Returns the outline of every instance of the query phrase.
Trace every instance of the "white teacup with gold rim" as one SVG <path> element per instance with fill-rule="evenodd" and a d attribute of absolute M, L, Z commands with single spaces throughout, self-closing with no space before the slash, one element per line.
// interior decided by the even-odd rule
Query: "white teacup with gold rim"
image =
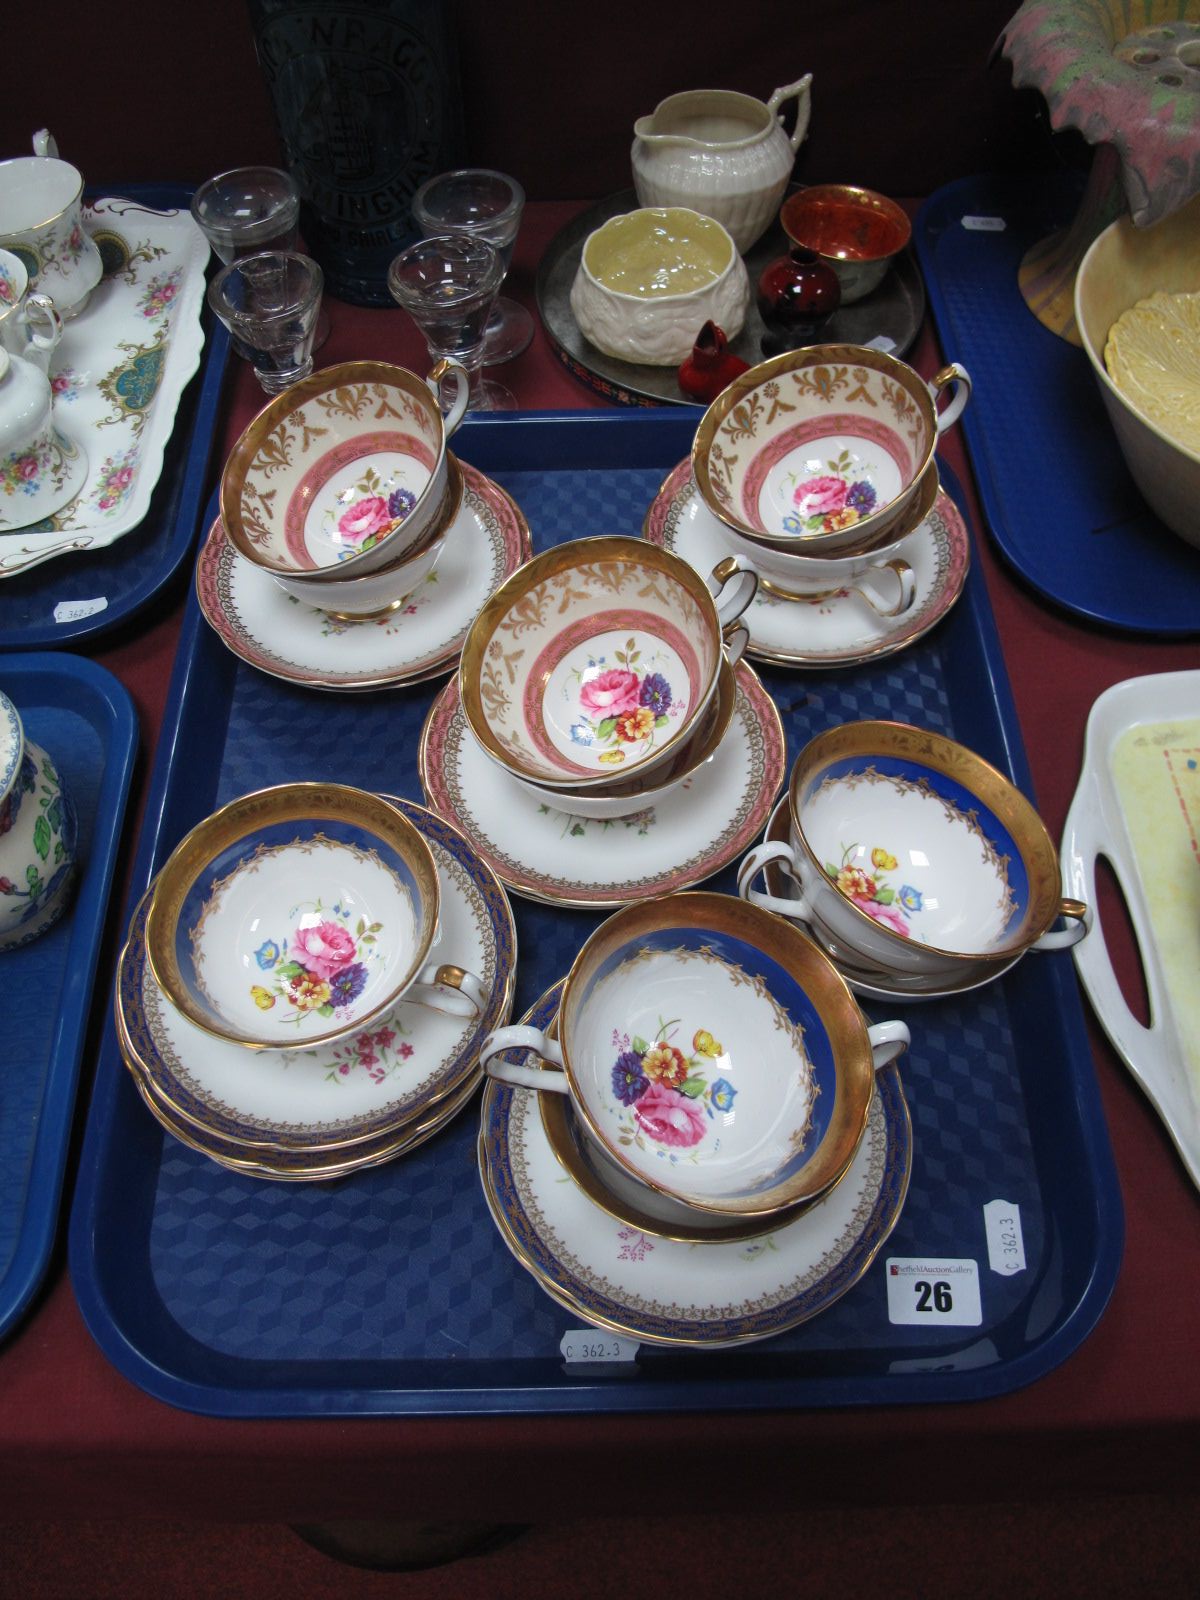
<path fill-rule="evenodd" d="M 756 905 L 806 924 L 822 944 L 884 977 L 941 979 L 949 986 L 1007 968 L 1025 951 L 1065 949 L 1083 937 L 1091 921 L 1087 906 L 1063 896 L 1057 851 L 1034 808 L 1012 784 L 978 755 L 942 735 L 896 722 L 853 722 L 828 730 L 809 742 L 793 766 L 788 792 L 789 839 L 760 844 L 744 858 L 738 876 L 740 894 Z M 799 884 L 799 895 L 785 900 L 754 889 L 755 878 L 771 862 L 779 862 Z M 1068 920 L 1064 929 L 1052 929 L 1060 915 Z"/>
<path fill-rule="evenodd" d="M 679 557 L 642 539 L 614 536 L 574 540 L 546 550 L 516 571 L 481 608 L 465 640 L 458 673 L 463 712 L 474 736 L 488 757 L 518 778 L 544 788 L 598 793 L 622 782 L 632 771 L 647 772 L 669 760 L 692 732 L 716 691 L 728 641 L 746 642 L 735 626 L 757 590 L 757 578 L 731 558 L 718 564 L 707 580 Z"/>
<path fill-rule="evenodd" d="M 928 383 L 903 361 L 865 346 L 816 345 L 773 357 L 735 378 L 709 407 L 697 428 L 691 454 L 697 490 L 709 509 L 735 533 L 757 546 L 829 556 L 866 551 L 894 536 L 919 492 L 939 437 L 962 413 L 970 393 L 970 377 L 958 364 L 945 367 Z M 940 411 L 938 402 L 946 392 L 951 397 Z"/>
<path fill-rule="evenodd" d="M 17 254 L 27 272 L 31 289 L 51 296 L 59 316 L 70 319 L 82 311 L 104 272 L 100 251 L 82 223 L 83 179 L 77 168 L 59 158 L 53 141 L 44 129 L 33 137 L 36 154 L 0 162 L 0 247 Z"/>
<path fill-rule="evenodd" d="M 318 370 L 272 399 L 250 422 L 230 453 L 220 480 L 220 512 L 226 535 L 243 558 L 274 576 L 338 582 L 381 569 L 417 545 L 438 516 L 448 488 L 447 441 L 465 415 L 470 380 L 459 362 L 440 361 L 426 380 L 388 362 L 353 361 Z M 450 396 L 446 417 L 441 410 L 443 384 Z"/>
<path fill-rule="evenodd" d="M 826 1190 L 847 1169 L 866 1125 L 876 1070 L 908 1046 L 908 1029 L 898 1021 L 869 1028 L 843 979 L 814 944 L 794 929 L 729 896 L 701 892 L 672 895 L 631 905 L 608 919 L 585 943 L 563 985 L 555 1036 L 521 1025 L 497 1030 L 486 1039 L 479 1059 L 493 1078 L 522 1087 L 568 1095 L 586 1133 L 619 1167 L 650 1188 L 698 1210 L 730 1217 L 775 1213 Z M 538 1068 L 502 1059 L 512 1048 L 533 1049 L 547 1065 Z"/>
<path fill-rule="evenodd" d="M 479 1014 L 486 994 L 481 981 L 437 952 L 440 891 L 435 862 L 425 838 L 395 806 L 367 792 L 336 784 L 295 783 L 264 790 L 236 799 L 191 829 L 157 875 L 146 921 L 146 956 L 156 984 L 175 1008 L 203 1031 L 254 1049 L 308 1049 L 345 1037 L 385 1017 L 402 1001 L 422 1003 L 460 1017 Z"/>

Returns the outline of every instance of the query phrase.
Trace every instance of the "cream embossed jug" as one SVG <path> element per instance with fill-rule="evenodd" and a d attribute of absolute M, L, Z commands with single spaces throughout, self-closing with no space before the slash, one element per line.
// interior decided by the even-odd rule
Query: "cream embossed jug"
<path fill-rule="evenodd" d="M 631 157 L 638 202 L 641 207 L 685 206 L 722 222 L 743 254 L 759 239 L 776 215 L 793 168 L 795 154 L 807 132 L 810 115 L 811 73 L 774 92 L 767 103 L 734 91 L 704 90 L 679 92 L 661 101 L 652 114 L 636 120 Z M 792 98 L 796 100 L 795 124 L 789 136 L 779 109 Z"/>

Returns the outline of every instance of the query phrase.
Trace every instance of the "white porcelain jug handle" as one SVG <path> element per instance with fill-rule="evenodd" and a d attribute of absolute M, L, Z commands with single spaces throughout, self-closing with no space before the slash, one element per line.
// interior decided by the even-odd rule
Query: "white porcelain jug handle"
<path fill-rule="evenodd" d="M 970 397 L 972 384 L 968 373 L 959 363 L 951 363 L 937 373 L 928 386 L 934 402 L 937 434 L 941 434 L 956 422 L 961 415 Z M 938 412 L 937 406 L 943 391 L 953 384 L 954 391 L 946 407 Z"/>
<path fill-rule="evenodd" d="M 893 1061 L 907 1049 L 911 1038 L 909 1029 L 903 1021 L 893 1020 L 870 1026 L 867 1031 L 872 1051 L 876 1071 Z"/>
<path fill-rule="evenodd" d="M 487 1002 L 487 990 L 475 975 L 454 965 L 433 963 L 423 968 L 403 995 L 403 1001 L 410 1001 L 455 1017 L 472 1018 L 481 1014 Z"/>
<path fill-rule="evenodd" d="M 781 105 L 790 98 L 797 97 L 796 122 L 790 140 L 791 150 L 795 152 L 804 138 L 808 128 L 811 111 L 811 89 L 812 73 L 807 73 L 799 80 L 783 88 L 776 89 L 768 102 L 768 110 L 773 116 L 777 116 Z"/>
<path fill-rule="evenodd" d="M 753 882 L 759 872 L 772 862 L 784 862 L 794 875 L 796 868 L 795 855 L 790 845 L 780 841 L 766 841 L 753 848 L 743 859 L 738 868 L 737 881 L 739 896 L 750 903 L 788 918 L 811 921 L 811 907 L 797 885 L 797 897 L 787 900 L 753 889 Z"/>
<path fill-rule="evenodd" d="M 469 398 L 470 376 L 461 363 L 452 358 L 442 358 L 432 369 L 426 381 L 441 406 L 443 402 L 442 385 L 445 378 L 453 376 L 456 383 L 454 398 L 443 418 L 444 434 L 447 441 L 458 428 L 466 412 Z"/>
<path fill-rule="evenodd" d="M 59 153 L 56 141 L 47 129 L 40 129 L 33 135 L 32 144 L 34 154 L 41 157 L 58 158 Z"/>
<path fill-rule="evenodd" d="M 1059 915 L 1068 920 L 1068 926 L 1062 929 L 1050 931 L 1044 934 L 1029 947 L 1035 951 L 1050 951 L 1066 949 L 1078 943 L 1092 927 L 1093 915 L 1090 907 L 1082 901 L 1064 897 L 1060 904 Z"/>
<path fill-rule="evenodd" d="M 501 1052 L 516 1048 L 524 1048 L 534 1051 L 545 1061 L 560 1069 L 562 1065 L 562 1053 L 557 1042 L 541 1030 L 525 1025 L 511 1025 L 494 1030 L 484 1041 L 479 1057 L 480 1063 L 491 1077 L 515 1086 L 539 1090 L 545 1089 L 565 1094 L 569 1093 L 569 1085 L 564 1072 L 546 1067 L 532 1067 L 495 1059 Z"/>
<path fill-rule="evenodd" d="M 39 292 L 25 295 L 23 307 L 29 332 L 29 343 L 38 351 L 50 353 L 60 341 L 63 331 L 63 322 L 51 298 Z M 34 325 L 36 320 L 43 325 L 44 331 L 40 331 Z"/>
<path fill-rule="evenodd" d="M 723 631 L 740 618 L 755 597 L 760 580 L 754 568 L 743 566 L 736 557 L 725 557 L 713 568 L 706 585 L 716 602 L 719 623 Z"/>

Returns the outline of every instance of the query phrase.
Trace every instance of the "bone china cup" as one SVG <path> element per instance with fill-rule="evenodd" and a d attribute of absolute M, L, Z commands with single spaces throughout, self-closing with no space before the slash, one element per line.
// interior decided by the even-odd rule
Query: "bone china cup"
<path fill-rule="evenodd" d="M 635 771 L 647 772 L 673 757 L 715 694 L 727 643 L 757 587 L 757 578 L 730 558 L 718 565 L 707 582 L 679 557 L 642 539 L 615 536 L 576 540 L 550 548 L 517 570 L 485 604 L 470 627 L 458 669 L 461 700 L 469 728 L 487 755 L 517 778 L 545 788 L 594 793 L 613 788 Z"/>
<path fill-rule="evenodd" d="M 846 1171 L 866 1127 L 876 1070 L 908 1046 L 908 1029 L 898 1021 L 868 1027 L 849 989 L 826 956 L 799 931 L 730 896 L 701 892 L 667 896 L 628 906 L 605 921 L 585 943 L 562 986 L 556 1039 L 527 1025 L 498 1029 L 485 1040 L 480 1059 L 490 1075 L 513 1085 L 569 1095 L 574 1110 L 603 1153 L 649 1188 L 705 1212 L 745 1217 L 776 1212 L 824 1191 Z M 548 1066 L 534 1067 L 501 1059 L 511 1048 L 533 1049 Z"/>
<path fill-rule="evenodd" d="M 157 877 L 146 922 L 147 957 L 153 977 L 171 1004 L 203 1031 L 254 1049 L 307 1049 L 345 1037 L 386 1016 L 404 998 L 461 1016 L 476 1015 L 485 997 L 478 978 L 449 963 L 433 960 L 441 896 L 434 859 L 425 839 L 400 811 L 375 795 L 337 784 L 297 783 L 264 790 L 236 799 L 195 827 L 179 844 Z"/>
<path fill-rule="evenodd" d="M 1043 824 L 1025 797 L 981 757 L 941 735 L 895 722 L 848 722 L 819 735 L 802 750 L 793 768 L 788 791 L 789 839 L 760 844 L 744 858 L 738 876 L 740 895 L 761 907 L 804 922 L 834 957 L 898 980 L 980 981 L 1029 950 L 1062 950 L 1084 937 L 1091 920 L 1087 906 L 1062 896 L 1058 855 Z M 758 872 L 775 860 L 799 883 L 799 896 L 785 901 L 752 888 Z M 1059 915 L 1067 919 L 1066 928 L 1050 931 Z"/>
<path fill-rule="evenodd" d="M 918 496 L 939 437 L 962 413 L 970 393 L 970 376 L 958 365 L 944 367 L 928 385 L 911 367 L 893 357 L 863 346 L 830 344 L 786 352 L 740 374 L 708 408 L 693 439 L 692 464 L 697 489 L 707 508 L 734 532 L 757 546 L 829 557 L 858 553 L 898 536 L 898 528 Z M 940 411 L 937 403 L 946 391 L 951 397 Z"/>
<path fill-rule="evenodd" d="M 405 369 L 377 361 L 354 361 L 316 371 L 275 397 L 253 419 L 235 445 L 223 471 L 220 490 L 221 520 L 227 537 L 242 557 L 275 576 L 341 580 L 379 570 L 419 544 L 442 507 L 447 489 L 447 443 L 466 411 L 469 381 L 459 362 L 439 361 L 426 382 Z M 445 420 L 441 411 L 442 385 L 453 397 Z"/>
<path fill-rule="evenodd" d="M 60 317 L 70 318 L 82 311 L 102 275 L 102 261 L 98 248 L 82 224 L 82 176 L 71 164 L 48 155 L 33 155 L 0 162 L 0 247 L 17 255 L 27 271 L 30 288 L 51 296 Z"/>

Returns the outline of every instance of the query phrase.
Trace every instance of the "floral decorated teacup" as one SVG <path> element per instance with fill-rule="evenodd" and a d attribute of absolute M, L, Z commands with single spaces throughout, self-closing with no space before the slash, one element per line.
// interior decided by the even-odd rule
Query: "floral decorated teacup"
<path fill-rule="evenodd" d="M 337 582 L 379 570 L 418 546 L 443 508 L 448 485 L 447 442 L 466 413 L 469 379 L 459 362 L 439 361 L 426 382 L 405 369 L 377 361 L 349 362 L 315 372 L 271 400 L 246 428 L 227 459 L 220 486 L 221 519 L 227 537 L 244 558 L 275 576 Z M 444 419 L 441 408 L 443 383 L 452 396 Z"/>
<path fill-rule="evenodd" d="M 18 256 L 27 271 L 30 287 L 51 296 L 60 317 L 70 318 L 82 311 L 103 273 L 100 251 L 82 224 L 82 177 L 75 167 L 51 154 L 41 153 L 0 162 L 0 246 Z M 35 136 L 35 149 L 54 149 L 45 133 Z"/>
<path fill-rule="evenodd" d="M 422 1003 L 458 1016 L 476 1016 L 486 1000 L 480 979 L 436 955 L 440 892 L 434 857 L 423 837 L 400 811 L 375 795 L 336 784 L 297 783 L 268 789 L 236 799 L 195 827 L 176 848 L 157 877 L 146 921 L 147 958 L 153 977 L 170 1003 L 201 1030 L 255 1049 L 306 1049 L 345 1037 L 387 1016 L 401 1001 Z"/>
<path fill-rule="evenodd" d="M 26 736 L 16 705 L 0 691 L 0 951 L 23 946 L 51 927 L 61 917 L 69 902 L 75 878 L 77 827 L 75 809 L 51 756 Z"/>
<path fill-rule="evenodd" d="M 694 438 L 691 461 L 698 492 L 710 511 L 740 537 L 759 547 L 829 556 L 867 551 L 895 536 L 919 492 L 939 437 L 960 415 L 970 394 L 970 378 L 959 365 L 946 366 L 928 385 L 908 364 L 881 352 L 855 345 L 817 345 L 775 356 L 735 378 L 705 412 Z M 937 404 L 946 391 L 954 391 L 943 410 Z"/>
<path fill-rule="evenodd" d="M 0 530 L 26 526 L 53 515 L 78 495 L 87 477 L 87 460 L 83 449 L 60 431 L 54 420 L 50 383 L 45 373 L 21 356 L 12 355 L 0 344 Z"/>
<path fill-rule="evenodd" d="M 400 607 L 433 572 L 445 547 L 446 536 L 460 512 L 464 485 L 461 467 L 452 452 L 447 452 L 447 490 L 437 515 L 420 541 L 378 570 L 337 579 L 274 575 L 279 586 L 304 604 L 313 606 L 339 619 L 363 621 L 385 616 Z"/>
<path fill-rule="evenodd" d="M 761 843 L 744 858 L 738 873 L 740 895 L 763 908 L 805 923 L 826 949 L 886 978 L 936 980 L 947 988 L 1006 968 L 1025 951 L 1065 949 L 1083 937 L 1091 921 L 1087 906 L 1062 896 L 1058 855 L 1040 818 L 1022 794 L 982 758 L 946 737 L 896 722 L 852 722 L 821 733 L 806 746 L 794 764 L 788 791 L 789 838 Z M 759 871 L 778 861 L 800 887 L 793 899 L 767 895 L 752 887 Z M 1060 915 L 1068 926 L 1051 931 Z"/>
<path fill-rule="evenodd" d="M 745 643 L 744 631 L 734 636 L 735 624 L 757 590 L 757 578 L 730 559 L 719 564 L 707 581 L 678 556 L 644 540 L 615 536 L 576 540 L 555 546 L 530 560 L 494 592 L 472 623 L 459 662 L 459 685 L 466 722 L 487 756 L 518 778 L 544 788 L 597 793 L 623 782 L 634 769 L 649 773 L 673 757 L 716 693 L 722 660 Z"/>
<path fill-rule="evenodd" d="M 12 354 L 23 356 L 44 371 L 48 369 L 49 358 L 62 336 L 63 324 L 51 298 L 47 295 L 29 292 L 27 271 L 21 259 L 10 251 L 0 249 L 0 344 Z"/>
<path fill-rule="evenodd" d="M 528 1026 L 503 1027 L 487 1037 L 479 1057 L 491 1076 L 516 1086 L 568 1095 L 585 1132 L 610 1159 L 649 1188 L 704 1212 L 743 1217 L 777 1212 L 826 1190 L 846 1170 L 866 1126 L 876 1068 L 895 1058 L 909 1043 L 908 1029 L 897 1021 L 869 1028 L 843 979 L 816 946 L 796 930 L 729 896 L 703 892 L 672 895 L 629 906 L 604 922 L 583 946 L 563 985 L 555 1038 Z M 544 1066 L 504 1058 L 514 1049 L 533 1051 Z"/>

